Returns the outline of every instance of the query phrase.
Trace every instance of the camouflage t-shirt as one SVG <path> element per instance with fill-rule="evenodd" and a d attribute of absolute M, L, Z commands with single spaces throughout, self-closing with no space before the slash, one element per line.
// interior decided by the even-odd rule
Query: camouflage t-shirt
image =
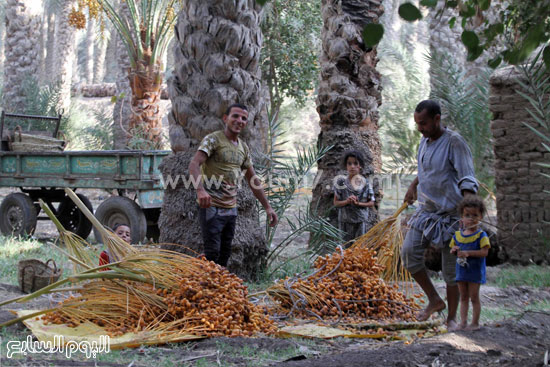
<path fill-rule="evenodd" d="M 203 176 L 203 182 L 205 190 L 212 198 L 212 205 L 216 207 L 225 208 L 235 208 L 237 203 L 236 199 L 238 185 L 242 177 L 242 171 L 247 169 L 252 165 L 250 155 L 249 149 L 245 142 L 238 138 L 238 144 L 235 144 L 228 139 L 222 130 L 207 135 L 202 141 L 198 149 L 207 154 L 208 158 L 205 163 L 201 166 L 201 172 Z"/>

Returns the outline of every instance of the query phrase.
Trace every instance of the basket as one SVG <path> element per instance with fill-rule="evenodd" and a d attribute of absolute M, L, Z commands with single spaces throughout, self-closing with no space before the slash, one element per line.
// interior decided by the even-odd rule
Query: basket
<path fill-rule="evenodd" d="M 44 151 L 47 152 L 62 152 L 65 146 L 65 141 L 45 136 L 22 133 L 21 127 L 17 126 L 14 131 L 13 136 L 13 141 L 9 141 L 9 148 L 11 151 L 28 152 Z"/>
<path fill-rule="evenodd" d="M 46 152 L 63 152 L 63 147 L 59 145 L 39 144 L 23 142 L 10 142 L 9 145 L 10 151 L 19 152 L 39 152 L 37 151 Z"/>
<path fill-rule="evenodd" d="M 53 259 L 49 259 L 46 263 L 36 259 L 19 260 L 18 267 L 18 280 L 20 289 L 24 293 L 32 293 L 57 281 L 60 277 L 62 273 L 62 269 L 59 269 Z M 53 264 L 53 268 L 48 265 L 51 263 Z"/>

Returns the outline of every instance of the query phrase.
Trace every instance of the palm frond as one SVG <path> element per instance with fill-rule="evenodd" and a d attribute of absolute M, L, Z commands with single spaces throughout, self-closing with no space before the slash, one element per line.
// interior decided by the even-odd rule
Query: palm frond
<path fill-rule="evenodd" d="M 80 135 L 81 140 L 85 148 L 91 150 L 108 150 L 113 149 L 113 128 L 114 122 L 111 113 L 106 109 L 94 109 L 92 112 L 96 123 L 83 129 Z"/>
<path fill-rule="evenodd" d="M 120 11 L 115 5 L 114 0 L 95 0 L 102 10 L 102 14 L 108 19 L 119 36 L 128 52 L 130 64 L 132 68 L 136 67 L 138 62 L 143 62 L 150 65 L 155 65 L 164 54 L 169 43 L 173 35 L 173 30 L 176 19 L 175 14 L 177 7 L 181 2 L 180 0 L 124 0 L 125 11 Z"/>
<path fill-rule="evenodd" d="M 383 141 L 383 157 L 390 157 L 383 162 L 383 171 L 387 173 L 395 173 L 408 174 L 416 171 L 416 154 L 420 140 L 420 135 L 412 126 L 412 121 L 414 110 L 418 101 L 426 98 L 429 88 L 427 78 L 423 77 L 424 73 L 413 52 L 408 48 L 398 43 L 383 43 L 379 47 L 380 62 L 378 68 L 382 75 L 384 87 L 383 94 L 384 102 L 380 110 L 380 130 Z"/>
<path fill-rule="evenodd" d="M 298 191 L 304 184 L 305 180 L 319 161 L 332 147 L 323 147 L 315 146 L 299 148 L 295 157 L 289 157 L 281 154 L 283 151 L 282 146 L 287 142 L 283 140 L 286 133 L 282 127 L 282 121 L 278 120 L 278 112 L 268 114 L 267 151 L 254 156 L 256 173 L 266 183 L 265 192 L 270 204 L 279 217 L 279 224 L 285 219 L 291 230 L 282 241 L 277 244 L 273 244 L 278 225 L 272 228 L 264 221 L 266 241 L 270 249 L 266 261 L 267 266 L 272 266 L 282 252 L 299 236 L 306 232 L 310 232 L 310 249 L 309 253 L 313 254 L 335 248 L 341 236 L 340 231 L 329 223 L 324 216 L 310 209 L 310 203 L 305 204 L 305 209 L 301 210 L 291 218 L 286 216 L 287 209 L 291 206 L 294 198 L 298 195 Z M 257 206 L 259 214 L 263 213 L 263 208 Z M 265 216 L 259 215 L 260 219 Z"/>
<path fill-rule="evenodd" d="M 266 260 L 270 267 L 280 254 L 299 236 L 308 232 L 310 233 L 309 251 L 312 256 L 334 251 L 341 242 L 342 232 L 330 223 L 326 217 L 320 215 L 310 209 L 310 202 L 305 206 L 305 210 L 299 210 L 298 213 L 291 218 L 286 218 L 288 224 L 291 229 L 290 233 L 270 251 Z"/>
<path fill-rule="evenodd" d="M 443 120 L 446 125 L 459 132 L 469 144 L 472 154 L 477 179 L 482 183 L 482 187 L 488 187 L 489 191 L 493 191 L 494 175 L 492 171 L 494 156 L 492 148 L 492 134 L 490 128 L 490 123 L 492 115 L 489 109 L 489 84 L 490 70 L 486 69 L 477 75 L 469 76 L 465 69 L 453 62 L 452 57 L 443 53 L 435 52 L 426 56 L 429 63 L 432 77 L 432 89 L 430 97 L 439 101 L 441 105 L 443 114 Z"/>
<path fill-rule="evenodd" d="M 518 81 L 523 90 L 516 90 L 517 93 L 528 101 L 531 107 L 527 111 L 539 126 L 534 126 L 528 123 L 524 122 L 524 124 L 533 130 L 542 138 L 550 141 L 550 99 L 549 95 L 550 91 L 550 74 L 546 68 L 545 63 L 539 60 L 543 50 L 541 47 L 541 51 L 538 52 L 533 59 L 522 65 L 516 66 L 516 69 L 520 71 L 526 82 L 519 80 Z"/>
<path fill-rule="evenodd" d="M 23 79 L 22 88 L 25 96 L 24 105 L 22 113 L 31 115 L 54 116 L 61 112 L 57 110 L 61 96 L 61 89 L 59 83 L 50 83 L 41 87 L 37 87 L 39 84 L 34 76 L 28 75 Z M 35 126 L 40 126 L 40 121 L 39 123 Z M 39 130 L 42 127 L 38 127 Z"/>

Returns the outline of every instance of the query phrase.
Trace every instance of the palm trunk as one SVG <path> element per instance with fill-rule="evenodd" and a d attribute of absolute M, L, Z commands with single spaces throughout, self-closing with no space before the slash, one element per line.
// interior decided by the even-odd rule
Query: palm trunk
<path fill-rule="evenodd" d="M 118 73 L 118 55 L 119 51 L 122 51 L 127 52 L 123 49 L 119 50 L 118 47 L 123 45 L 120 44 L 118 33 L 116 31 L 110 30 L 111 36 L 108 42 L 106 51 L 105 60 L 105 67 L 104 82 L 116 82 Z"/>
<path fill-rule="evenodd" d="M 68 18 L 70 12 L 78 3 L 74 0 L 65 0 L 62 6 L 62 10 L 56 18 L 56 54 L 54 62 L 58 71 L 56 80 L 59 85 L 60 91 L 60 99 L 58 108 L 62 108 L 67 110 L 70 104 L 71 90 L 73 75 L 76 71 L 73 64 L 75 56 L 75 31 L 69 23 Z"/>
<path fill-rule="evenodd" d="M 76 85 L 80 84 L 81 78 L 79 67 L 79 59 L 77 51 L 80 43 L 77 42 L 76 38 L 75 36 L 74 45 L 74 53 L 72 58 L 71 77 L 71 81 L 70 86 Z M 69 103 L 70 105 L 70 100 Z"/>
<path fill-rule="evenodd" d="M 1 9 L 0 10 L 0 72 L 1 78 L 3 78 L 4 66 L 4 60 L 5 54 L 4 56 L 5 40 L 5 9 L 3 8 Z"/>
<path fill-rule="evenodd" d="M 431 10 L 427 18 L 429 24 L 430 46 L 430 53 L 435 57 L 444 57 L 452 59 L 453 65 L 458 65 L 460 69 L 465 69 L 468 76 L 474 75 L 478 75 L 488 68 L 487 62 L 491 56 L 498 52 L 495 47 L 485 52 L 474 61 L 467 61 L 467 51 L 461 40 L 461 35 L 464 30 L 460 21 L 457 20 L 453 28 L 449 28 L 449 20 L 453 17 L 458 17 L 458 11 L 455 9 L 443 9 L 445 4 L 445 0 L 439 0 L 436 10 Z M 502 5 L 498 2 L 493 2 L 489 11 L 483 14 L 492 21 L 488 24 L 493 24 L 494 18 L 498 18 Z M 466 29 L 475 31 L 479 34 L 485 26 L 484 24 L 475 24 L 475 18 L 469 21 L 465 26 Z"/>
<path fill-rule="evenodd" d="M 381 18 L 381 22 L 384 26 L 384 39 L 392 40 L 396 40 L 398 32 L 397 33 L 396 28 L 402 26 L 402 21 L 398 14 L 398 8 L 400 4 L 400 0 L 384 0 L 384 14 Z"/>
<path fill-rule="evenodd" d="M 93 83 L 94 61 L 95 61 L 94 54 L 94 47 L 96 32 L 96 23 L 94 19 L 90 19 L 87 24 L 85 44 L 85 48 L 84 73 L 86 83 L 90 84 Z"/>
<path fill-rule="evenodd" d="M 39 48 L 40 52 L 39 53 L 39 80 L 42 85 L 46 79 L 46 67 L 47 47 L 46 49 L 48 29 L 47 15 L 43 14 L 42 17 L 41 27 L 40 31 Z M 45 10 L 45 6 L 43 9 Z"/>
<path fill-rule="evenodd" d="M 132 112 L 129 123 L 130 134 L 137 134 L 151 144 L 147 148 L 156 149 L 162 148 L 162 117 L 160 114 L 160 108 L 161 92 L 163 76 L 159 65 L 139 65 L 137 70 L 130 70 L 128 76 L 132 93 Z"/>
<path fill-rule="evenodd" d="M 5 7 L 6 32 L 4 73 L 3 108 L 8 112 L 22 112 L 24 107 L 25 97 L 23 87 L 26 80 L 30 77 L 37 77 L 39 70 L 39 43 L 41 24 L 42 19 L 40 14 L 42 10 L 41 2 L 34 0 L 6 0 Z"/>
<path fill-rule="evenodd" d="M 412 54 L 418 46 L 418 42 L 419 24 L 417 24 L 421 22 L 415 22 L 413 23 L 404 21 L 402 25 L 403 29 L 401 33 L 404 36 L 402 40 L 407 50 Z M 415 6 L 419 7 L 419 0 L 413 0 L 409 2 L 415 5 Z"/>
<path fill-rule="evenodd" d="M 165 66 L 165 70 L 168 71 L 172 71 L 174 68 L 176 63 L 175 61 L 173 49 L 176 42 L 175 38 L 172 38 L 168 45 L 164 64 Z"/>
<path fill-rule="evenodd" d="M 322 0 L 322 9 L 324 25 L 322 32 L 321 77 L 317 101 L 317 108 L 320 118 L 321 132 L 317 141 L 324 146 L 335 146 L 318 164 L 318 185 L 314 188 L 312 201 L 321 213 L 326 211 L 332 207 L 333 198 L 332 183 L 335 176 L 344 173 L 340 167 L 340 162 L 343 151 L 353 149 L 363 152 L 367 162 L 362 172 L 369 175 L 381 170 L 381 145 L 378 133 L 378 108 L 381 103 L 381 94 L 380 75 L 376 70 L 376 49 L 367 48 L 363 43 L 361 35 L 362 29 L 365 24 L 377 21 L 384 11 L 380 0 Z M 336 214 L 333 210 L 330 216 L 332 222 L 336 225 Z M 377 181 L 373 185 L 377 190 Z"/>
<path fill-rule="evenodd" d="M 106 56 L 108 44 L 108 40 L 105 38 L 101 38 L 103 39 L 96 40 L 94 44 L 94 52 L 93 75 L 93 79 L 92 83 L 95 84 L 103 83 L 105 75 Z"/>
<path fill-rule="evenodd" d="M 128 75 L 128 71 L 130 67 L 129 57 L 126 49 L 120 37 L 116 37 L 117 62 L 116 87 L 117 98 L 113 112 L 114 122 L 114 149 L 123 149 L 127 147 L 129 136 L 129 123 L 131 116 L 131 96 L 132 92 L 130 86 Z M 129 19 L 128 12 L 128 8 L 126 2 L 120 2 L 119 11 L 127 19 Z"/>
<path fill-rule="evenodd" d="M 46 51 L 45 68 L 45 72 L 44 81 L 51 82 L 52 78 L 55 74 L 54 70 L 56 66 L 54 61 L 55 55 L 55 39 L 56 31 L 55 33 L 56 18 L 55 14 L 47 8 L 47 30 Z"/>
<path fill-rule="evenodd" d="M 453 9 L 443 9 L 445 1 L 440 0 L 436 9 L 438 11 L 432 10 L 428 15 L 427 20 L 429 24 L 429 31 L 430 37 L 429 44 L 430 54 L 436 57 L 452 57 L 453 63 L 463 69 L 466 63 L 466 50 L 461 40 L 461 33 L 464 31 L 459 21 L 457 21 L 454 27 L 450 28 L 448 23 L 451 18 L 457 16 L 458 12 Z M 433 90 L 433 82 L 432 87 Z"/>
<path fill-rule="evenodd" d="M 169 115 L 171 147 L 177 154 L 163 161 L 163 171 L 164 177 L 188 174 L 187 169 L 189 162 L 202 138 L 208 133 L 223 128 L 221 117 L 229 105 L 236 102 L 246 105 L 249 110 L 249 121 L 246 131 L 242 134 L 252 151 L 261 149 L 266 122 L 262 97 L 259 57 L 262 41 L 259 12 L 254 0 L 233 1 L 191 0 L 184 3 L 184 7 L 179 16 L 176 28 L 175 67 L 173 76 L 168 81 L 169 94 L 172 102 L 172 109 Z M 195 189 L 180 184 L 175 187 L 168 187 L 165 191 L 164 202 L 159 223 L 161 230 L 161 242 L 182 244 L 200 253 L 202 248 Z M 238 195 L 239 214 L 229 269 L 242 277 L 252 278 L 259 273 L 261 260 L 268 252 L 255 207 L 255 200 L 248 188 L 242 188 Z"/>

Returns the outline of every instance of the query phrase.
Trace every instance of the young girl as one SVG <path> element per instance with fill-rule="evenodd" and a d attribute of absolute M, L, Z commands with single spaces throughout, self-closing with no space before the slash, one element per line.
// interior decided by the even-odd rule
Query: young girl
<path fill-rule="evenodd" d="M 344 239 L 347 243 L 347 246 L 351 245 L 352 240 L 364 234 L 373 226 L 376 221 L 376 214 L 373 208 L 375 204 L 375 200 L 374 193 L 367 179 L 361 175 L 361 171 L 364 167 L 364 160 L 362 154 L 357 151 L 349 151 L 344 154 L 342 163 L 347 172 L 347 177 L 337 176 L 334 185 L 334 206 L 338 208 L 338 221 L 339 229 L 345 233 Z"/>
<path fill-rule="evenodd" d="M 480 229 L 480 222 L 486 211 L 486 209 L 482 199 L 474 195 L 470 195 L 463 199 L 458 209 L 461 217 L 462 230 L 456 232 L 450 243 L 451 253 L 457 254 L 456 275 L 456 280 L 458 284 L 460 295 L 460 310 L 461 322 L 458 329 L 475 330 L 480 329 L 479 322 L 481 307 L 479 295 L 480 285 L 486 283 L 486 267 L 485 258 L 488 254 L 490 244 L 488 235 Z M 468 309 L 470 300 L 472 304 L 472 319 L 471 324 L 467 327 L 468 315 Z"/>
<path fill-rule="evenodd" d="M 120 238 L 126 242 L 130 244 L 131 238 L 131 234 L 130 227 L 126 224 L 116 224 L 113 228 L 113 232 Z M 105 265 L 111 262 L 109 251 L 106 249 L 100 254 L 99 261 L 99 265 Z M 107 268 L 104 269 L 107 270 Z"/>

